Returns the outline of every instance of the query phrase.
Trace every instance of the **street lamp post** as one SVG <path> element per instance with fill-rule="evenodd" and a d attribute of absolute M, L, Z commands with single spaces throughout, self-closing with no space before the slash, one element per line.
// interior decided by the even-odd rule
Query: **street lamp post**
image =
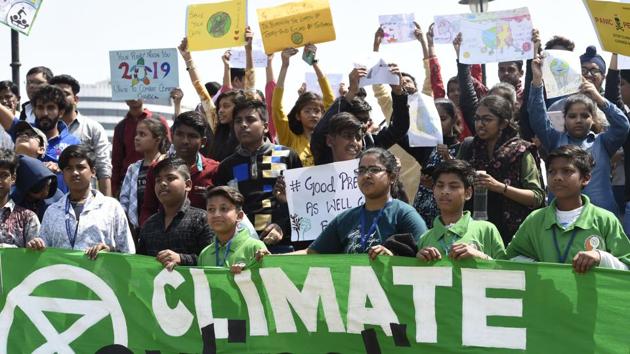
<path fill-rule="evenodd" d="M 487 12 L 489 2 L 494 0 L 459 0 L 459 4 L 464 5 L 469 5 L 471 13 L 480 13 Z M 485 64 L 481 64 L 482 74 L 482 81 L 485 86 L 486 84 L 486 68 Z"/>
<path fill-rule="evenodd" d="M 20 67 L 21 65 L 19 61 L 19 32 L 13 29 L 11 31 L 11 47 L 12 55 L 11 53 L 12 60 L 10 65 L 12 69 L 12 80 L 14 84 L 18 86 L 18 91 L 20 84 Z"/>

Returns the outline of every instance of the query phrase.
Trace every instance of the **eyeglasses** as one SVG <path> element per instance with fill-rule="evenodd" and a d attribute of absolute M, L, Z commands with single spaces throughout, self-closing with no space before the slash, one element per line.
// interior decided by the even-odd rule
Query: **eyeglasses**
<path fill-rule="evenodd" d="M 497 120 L 497 119 L 486 117 L 475 116 L 474 119 L 475 123 L 479 123 L 485 126 Z"/>
<path fill-rule="evenodd" d="M 367 167 L 360 167 L 354 170 L 354 173 L 358 176 L 367 174 L 374 175 L 375 175 L 381 172 L 387 171 L 387 169 L 376 166 L 371 166 Z"/>
<path fill-rule="evenodd" d="M 595 76 L 602 73 L 599 69 L 595 68 L 588 69 L 583 67 L 584 68 L 581 68 L 582 75 L 585 76 L 589 75 L 591 76 Z"/>

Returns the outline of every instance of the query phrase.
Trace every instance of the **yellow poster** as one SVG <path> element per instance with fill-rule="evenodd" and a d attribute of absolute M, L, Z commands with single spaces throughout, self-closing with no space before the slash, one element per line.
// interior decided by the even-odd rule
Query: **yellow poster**
<path fill-rule="evenodd" d="M 329 3 L 328 0 L 306 0 L 304 1 L 288 3 L 274 7 L 257 9 L 257 13 L 260 26 L 261 35 L 266 53 L 271 53 L 283 50 L 288 47 L 298 47 L 303 46 L 309 43 L 315 44 L 335 40 L 336 37 Z"/>
<path fill-rule="evenodd" d="M 247 0 L 233 0 L 225 2 L 189 5 L 187 11 L 186 31 L 188 39 L 189 50 L 194 51 L 223 48 L 229 48 L 244 45 L 245 41 L 244 33 L 246 26 L 246 14 Z"/>
<path fill-rule="evenodd" d="M 592 21 L 596 29 L 601 46 L 607 51 L 624 55 L 630 55 L 630 3 L 624 3 L 604 1 L 585 0 L 585 4 L 591 15 Z"/>

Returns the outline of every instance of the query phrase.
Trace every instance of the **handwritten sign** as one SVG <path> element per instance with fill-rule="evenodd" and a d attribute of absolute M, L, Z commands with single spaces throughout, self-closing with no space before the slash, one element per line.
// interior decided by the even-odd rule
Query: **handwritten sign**
<path fill-rule="evenodd" d="M 585 5 L 591 16 L 591 19 L 597 33 L 599 41 L 604 50 L 615 53 L 626 55 L 630 55 L 630 5 L 626 3 L 605 1 L 601 1 L 585 0 Z"/>
<path fill-rule="evenodd" d="M 314 92 L 320 95 L 323 95 L 320 87 L 318 79 L 315 73 L 311 72 L 306 72 L 305 75 L 306 91 Z M 331 74 L 326 74 L 326 76 L 332 89 L 333 94 L 335 97 L 339 96 L 339 88 L 343 80 L 344 75 L 339 73 L 329 73 Z"/>
<path fill-rule="evenodd" d="M 232 49 L 230 59 L 230 66 L 234 68 L 246 68 L 246 54 L 244 49 Z M 252 50 L 253 62 L 254 67 L 266 67 L 268 62 L 267 56 L 262 49 L 257 49 L 255 48 Z"/>
<path fill-rule="evenodd" d="M 546 50 L 543 54 L 542 72 L 547 98 L 551 98 L 563 96 L 578 92 L 582 81 L 581 66 L 579 56 L 573 52 L 562 50 Z"/>
<path fill-rule="evenodd" d="M 384 59 L 379 59 L 375 66 L 370 68 L 366 76 L 361 78 L 359 82 L 359 86 L 362 87 L 369 85 L 377 84 L 381 84 L 400 85 L 400 77 L 391 73 L 387 64 Z M 355 65 L 356 66 L 362 66 L 360 65 Z"/>
<path fill-rule="evenodd" d="M 192 5 L 187 6 L 187 13 L 186 30 L 189 49 L 195 51 L 242 46 L 245 42 L 244 32 L 247 25 L 246 14 L 247 0 L 233 0 L 224 2 Z"/>
<path fill-rule="evenodd" d="M 476 14 L 460 14 L 458 15 L 452 15 L 434 16 L 434 43 L 439 44 L 448 44 L 452 43 L 455 38 L 460 31 L 460 21 L 464 18 L 472 19 L 475 17 L 465 17 Z"/>
<path fill-rule="evenodd" d="M 38 13 L 41 4 L 41 0 L 2 0 L 0 3 L 0 21 L 13 29 L 26 35 L 29 35 L 34 21 Z"/>
<path fill-rule="evenodd" d="M 110 51 L 110 64 L 112 95 L 113 100 L 145 99 L 151 101 L 169 100 L 171 90 L 179 86 L 178 67 L 178 54 L 176 49 L 172 48 L 166 49 L 152 49 L 117 51 Z"/>
<path fill-rule="evenodd" d="M 618 55 L 618 69 L 621 70 L 626 70 L 630 69 L 630 56 Z"/>
<path fill-rule="evenodd" d="M 384 32 L 384 36 L 381 42 L 383 44 L 388 44 L 413 41 L 416 40 L 414 33 L 415 27 L 414 22 L 415 18 L 413 13 L 409 14 L 383 15 L 379 16 L 379 23 Z"/>
<path fill-rule="evenodd" d="M 419 93 L 415 93 L 408 97 L 408 101 L 410 117 L 410 128 L 408 132 L 409 141 L 409 145 L 413 147 L 428 147 L 443 143 L 443 136 L 440 117 L 432 97 Z"/>
<path fill-rule="evenodd" d="M 314 44 L 336 40 L 336 36 L 331 13 L 330 6 L 328 0 L 306 0 L 304 1 L 287 3 L 279 6 L 274 7 L 257 9 L 261 35 L 264 44 L 265 52 L 269 54 L 282 50 L 288 47 L 299 47 L 310 43 Z"/>
<path fill-rule="evenodd" d="M 364 201 L 363 196 L 359 189 L 356 176 L 353 171 L 358 167 L 358 160 L 350 160 L 317 166 L 294 169 L 284 171 L 287 194 L 287 198 L 292 230 L 291 241 L 298 241 L 315 240 L 323 230 L 334 217 L 345 210 L 360 206 Z"/>

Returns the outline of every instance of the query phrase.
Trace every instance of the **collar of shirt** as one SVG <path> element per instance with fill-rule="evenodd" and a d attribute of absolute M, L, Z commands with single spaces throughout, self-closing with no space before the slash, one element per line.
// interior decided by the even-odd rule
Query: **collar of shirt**
<path fill-rule="evenodd" d="M 195 164 L 191 170 L 191 174 L 195 172 L 203 171 L 203 167 L 204 167 L 203 163 L 203 159 L 202 155 L 198 151 Z M 172 144 L 167 153 L 168 157 L 175 157 L 176 153 L 173 147 L 173 145 Z"/>
<path fill-rule="evenodd" d="M 135 119 L 139 121 L 148 117 L 151 116 L 151 112 L 146 108 L 144 108 L 142 113 L 141 113 L 139 117 L 135 118 L 133 118 L 130 114 L 130 112 L 127 112 L 125 119 Z"/>
<path fill-rule="evenodd" d="M 188 198 L 187 197 L 184 201 L 184 202 L 178 211 L 176 215 L 184 214 L 189 209 L 191 204 Z M 158 212 L 159 213 L 160 213 L 162 217 L 164 214 L 164 210 L 161 204 L 160 205 Z M 163 216 L 162 219 L 163 221 Z"/>
<path fill-rule="evenodd" d="M 230 250 L 232 254 L 233 253 L 240 248 L 242 244 L 250 238 L 249 231 L 245 228 L 241 228 L 237 227 L 237 229 L 234 235 L 231 240 Z M 222 249 L 226 247 L 227 243 L 226 244 L 226 245 L 221 246 L 219 243 L 219 248 Z M 218 240 L 215 236 L 215 242 L 218 242 Z M 214 249 L 214 246 L 210 248 L 210 249 Z"/>
<path fill-rule="evenodd" d="M 92 189 L 87 198 L 84 204 L 84 207 L 82 211 L 82 214 L 89 211 L 97 209 L 102 205 L 104 195 L 102 195 L 99 191 Z M 63 199 L 63 205 L 66 206 L 66 199 L 70 198 L 70 193 L 65 194 L 65 199 Z M 74 208 L 70 208 L 70 212 L 76 219 L 76 215 L 74 215 Z"/>
<path fill-rule="evenodd" d="M 462 217 L 454 224 L 448 228 L 443 224 L 439 215 L 434 219 L 433 228 L 438 235 L 440 235 L 438 239 L 445 237 L 449 232 L 455 235 L 461 239 L 465 234 L 468 229 L 469 224 L 471 220 L 471 215 L 469 211 L 464 211 Z"/>
<path fill-rule="evenodd" d="M 57 128 L 59 133 L 57 136 L 48 139 L 48 145 L 55 145 L 56 142 L 61 140 L 65 138 L 69 133 L 67 127 L 67 125 L 60 119 L 57 124 Z M 37 124 L 35 124 L 35 127 L 39 128 Z"/>
<path fill-rule="evenodd" d="M 583 208 L 581 214 L 574 223 L 565 229 L 558 223 L 555 211 L 556 211 L 556 200 L 554 199 L 549 207 L 545 211 L 545 215 L 543 223 L 543 228 L 548 230 L 557 225 L 560 229 L 565 231 L 569 231 L 578 226 L 581 229 L 589 229 L 595 227 L 593 222 L 592 211 L 593 208 L 590 202 L 590 199 L 585 195 L 581 195 Z"/>
<path fill-rule="evenodd" d="M 273 144 L 272 144 L 267 141 L 266 141 L 253 153 L 249 152 L 248 150 L 244 148 L 239 144 L 237 147 L 236 152 L 240 155 L 246 157 L 256 156 L 259 155 L 263 154 L 268 151 L 273 147 Z"/>
<path fill-rule="evenodd" d="M 10 197 L 7 202 L 1 209 L 3 214 L 6 209 L 10 210 L 8 211 L 12 213 L 15 207 L 15 203 Z"/>

